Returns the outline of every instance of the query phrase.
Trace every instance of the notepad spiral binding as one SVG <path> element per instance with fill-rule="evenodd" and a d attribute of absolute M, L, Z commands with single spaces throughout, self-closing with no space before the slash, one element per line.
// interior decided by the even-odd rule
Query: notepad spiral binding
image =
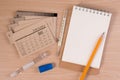
<path fill-rule="evenodd" d="M 103 10 L 93 9 L 81 7 L 75 7 L 76 10 L 83 11 L 95 14 L 106 16 L 110 16 L 111 13 L 108 12 Z"/>

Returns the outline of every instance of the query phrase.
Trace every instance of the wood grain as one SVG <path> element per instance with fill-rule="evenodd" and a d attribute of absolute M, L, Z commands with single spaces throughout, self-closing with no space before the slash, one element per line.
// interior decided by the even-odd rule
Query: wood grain
<path fill-rule="evenodd" d="M 108 34 L 106 43 L 102 62 L 100 72 L 98 75 L 88 75 L 86 79 L 87 80 L 119 80 L 120 76 L 120 32 L 120 0 L 62 0 L 64 1 L 60 0 L 0 0 L 0 80 L 7 80 L 10 73 L 12 72 L 26 63 L 30 61 L 40 53 L 43 51 L 41 51 L 39 52 L 24 58 L 20 58 L 14 46 L 10 44 L 6 36 L 6 32 L 8 31 L 8 27 L 7 26 L 9 23 L 10 18 L 12 18 L 13 17 L 16 10 L 21 10 L 36 11 L 53 12 L 57 12 L 58 14 L 58 25 L 60 25 L 62 14 L 63 16 L 63 11 L 74 5 L 79 4 L 82 6 L 99 9 L 104 9 L 113 13 L 112 20 L 110 25 L 110 29 Z M 31 68 L 22 73 L 16 77 L 11 79 L 12 80 L 56 80 L 79 80 L 79 78 L 81 74 L 81 72 L 76 72 L 69 70 L 63 69 L 58 67 L 58 64 L 53 70 L 49 71 L 45 73 L 41 74 L 38 72 L 37 67 L 42 64 L 44 64 L 50 62 L 56 62 L 57 64 L 59 63 L 59 58 L 55 56 L 56 50 L 56 45 L 55 45 L 51 47 L 50 52 L 54 54 L 50 56 L 50 57 L 38 63 Z"/>

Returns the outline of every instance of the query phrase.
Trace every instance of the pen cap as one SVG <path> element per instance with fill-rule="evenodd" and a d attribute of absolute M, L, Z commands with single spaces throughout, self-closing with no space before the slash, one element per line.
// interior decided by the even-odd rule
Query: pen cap
<path fill-rule="evenodd" d="M 53 69 L 55 67 L 55 63 L 47 63 L 49 64 L 42 65 L 38 67 L 40 73 Z"/>

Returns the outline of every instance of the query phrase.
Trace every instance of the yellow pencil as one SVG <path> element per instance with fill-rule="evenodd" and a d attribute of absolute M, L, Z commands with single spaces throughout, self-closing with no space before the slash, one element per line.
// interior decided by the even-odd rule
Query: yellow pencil
<path fill-rule="evenodd" d="M 102 41 L 104 33 L 99 37 L 99 38 L 93 51 L 90 57 L 86 66 L 83 71 L 82 76 L 81 74 L 80 80 L 84 80 L 85 77 L 88 71 L 94 57 Z"/>

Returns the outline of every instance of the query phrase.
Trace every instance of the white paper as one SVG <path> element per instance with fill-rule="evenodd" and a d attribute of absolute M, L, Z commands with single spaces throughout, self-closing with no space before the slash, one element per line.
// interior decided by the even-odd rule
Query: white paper
<path fill-rule="evenodd" d="M 69 28 L 68 34 L 66 40 L 65 46 L 63 54 L 62 61 L 64 61 L 68 62 L 82 65 L 86 65 L 91 54 L 93 49 L 94 49 L 96 43 L 98 39 L 103 32 L 105 32 L 105 34 L 102 42 L 91 65 L 91 67 L 95 68 L 99 68 L 100 66 L 101 61 L 103 52 L 103 50 L 106 38 L 108 30 L 111 17 L 112 14 L 111 13 L 107 13 L 95 10 L 85 8 L 76 6 L 74 6 L 73 9 L 70 23 Z"/>

